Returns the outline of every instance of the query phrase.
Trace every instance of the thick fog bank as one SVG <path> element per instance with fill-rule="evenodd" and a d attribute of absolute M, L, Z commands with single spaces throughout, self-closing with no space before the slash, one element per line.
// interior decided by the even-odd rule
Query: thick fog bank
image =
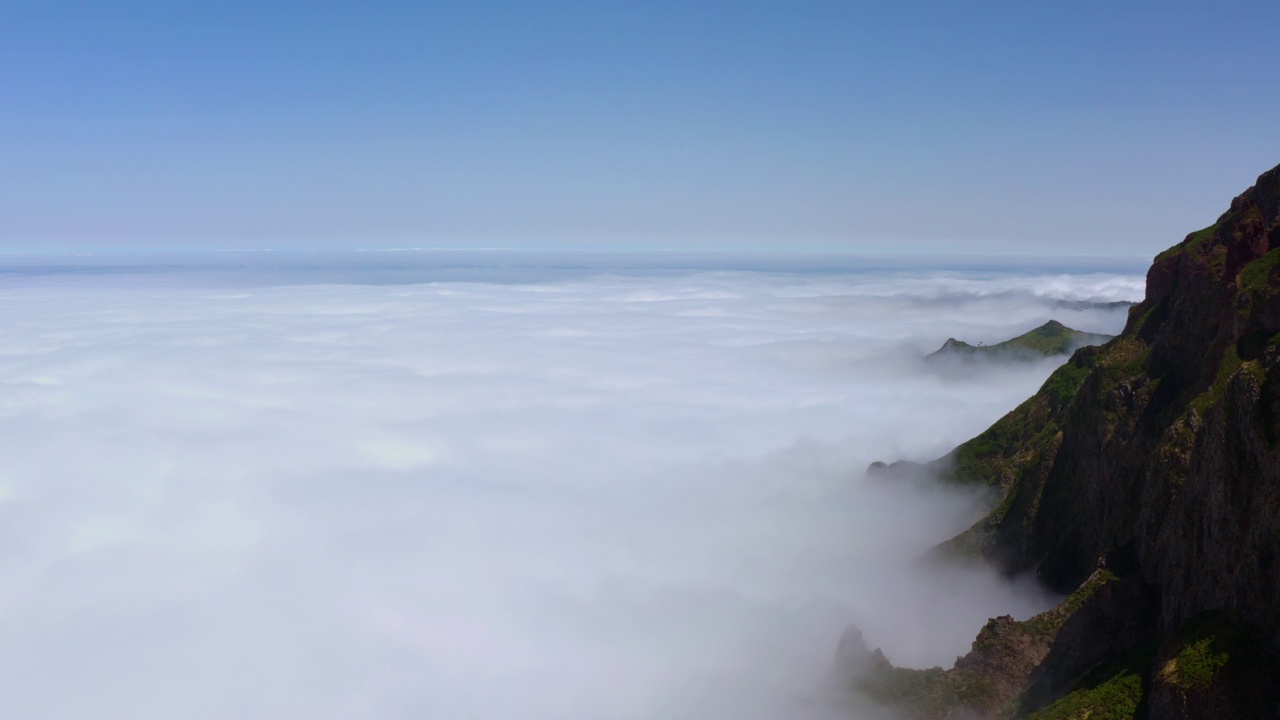
<path fill-rule="evenodd" d="M 163 277 L 23 277 L 0 290 L 0 623 L 0 715 L 51 719 L 364 718 L 759 718 L 832 716 L 814 696 L 842 631 L 853 621 L 896 662 L 948 665 L 990 615 L 1034 613 L 1047 599 L 983 574 L 928 575 L 910 560 L 973 521 L 976 498 L 930 487 L 863 482 L 862 471 L 873 459 L 930 459 L 974 434 L 1033 392 L 1059 361 L 991 367 L 960 379 L 929 373 L 920 358 L 950 336 L 997 342 L 1054 318 L 1087 332 L 1118 332 L 1125 310 L 1073 301 L 1139 300 L 1142 279 L 1125 275 L 665 273 L 509 283 L 364 284 L 186 285 Z"/>

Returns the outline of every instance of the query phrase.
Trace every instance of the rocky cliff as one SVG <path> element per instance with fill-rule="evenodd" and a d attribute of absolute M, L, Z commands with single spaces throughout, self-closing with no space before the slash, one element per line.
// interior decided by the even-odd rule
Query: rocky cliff
<path fill-rule="evenodd" d="M 1012 574 L 1033 572 L 1047 586 L 1068 596 L 1059 607 L 1028 621 L 996 618 L 981 631 L 970 653 L 947 671 L 895 669 L 879 654 L 861 660 L 852 683 L 864 695 L 913 717 L 1152 718 L 1280 718 L 1280 341 L 1280 171 L 1279 167 L 1264 174 L 1215 222 L 1157 257 L 1148 273 L 1146 300 L 1132 309 L 1124 332 L 1103 346 L 1080 349 L 1031 399 L 932 467 L 954 482 L 987 484 L 999 489 L 1003 500 L 982 522 L 937 550 L 941 558 L 983 558 Z"/>

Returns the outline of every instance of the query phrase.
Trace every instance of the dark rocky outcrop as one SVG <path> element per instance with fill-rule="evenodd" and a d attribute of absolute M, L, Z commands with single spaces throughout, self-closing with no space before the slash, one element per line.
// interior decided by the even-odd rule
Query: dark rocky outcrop
<path fill-rule="evenodd" d="M 1280 718 L 1280 222 L 1280 167 L 1265 173 L 1213 224 L 1157 257 L 1148 274 L 1146 300 L 1132 309 L 1124 332 L 1103 346 L 1079 349 L 1032 397 L 983 433 L 931 466 L 953 482 L 983 484 L 998 489 L 1002 500 L 984 520 L 936 550 L 941 557 L 985 559 L 1011 574 L 1034 573 L 1044 585 L 1069 596 L 1059 607 L 1025 622 L 996 618 L 979 634 L 972 651 L 948 670 L 907 670 L 881 664 L 851 680 L 866 695 L 915 717 L 1152 718 Z"/>

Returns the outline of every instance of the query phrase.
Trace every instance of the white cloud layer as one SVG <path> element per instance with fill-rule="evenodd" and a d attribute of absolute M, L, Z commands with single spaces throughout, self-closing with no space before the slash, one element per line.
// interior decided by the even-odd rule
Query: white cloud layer
<path fill-rule="evenodd" d="M 1111 275 L 872 274 L 664 272 L 520 282 L 397 285 L 178 283 L 162 276 L 15 279 L 0 294 L 6 340 L 0 348 L 0 668 L 0 714 L 23 718 L 130 720 L 297 718 L 762 718 L 823 716 L 812 698 L 844 627 L 853 621 L 896 662 L 949 665 L 989 615 L 1032 613 L 1046 599 L 978 573 L 939 577 L 912 567 L 909 560 L 972 521 L 973 498 L 937 490 L 865 484 L 861 470 L 874 459 L 930 459 L 979 431 L 1034 391 L 1055 363 L 996 368 L 959 379 L 929 373 L 919 358 L 951 335 L 975 342 L 1005 339 L 1054 317 L 1082 330 L 1116 332 L 1124 310 L 1061 305 L 1058 301 L 1141 299 L 1141 278 Z"/>

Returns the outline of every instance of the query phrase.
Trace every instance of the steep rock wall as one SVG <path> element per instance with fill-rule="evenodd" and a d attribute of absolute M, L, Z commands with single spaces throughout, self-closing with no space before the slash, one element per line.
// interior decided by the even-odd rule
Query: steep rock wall
<path fill-rule="evenodd" d="M 1011 574 L 1034 572 L 1044 584 L 1072 597 L 1046 615 L 1019 624 L 1007 619 L 983 631 L 970 654 L 948 672 L 885 670 L 860 679 L 865 690 L 918 717 L 1136 717 L 1155 718 L 1280 717 L 1280 442 L 1280 173 L 1280 166 L 1264 174 L 1214 223 L 1157 257 L 1148 273 L 1146 300 L 1132 309 L 1124 332 L 1105 346 L 1078 350 L 1031 399 L 932 467 L 955 482 L 988 484 L 1002 491 L 1003 502 L 973 528 L 938 549 L 940 556 L 985 558 Z M 1017 637 L 1018 662 L 983 677 L 973 669 L 1010 654 L 1001 639 Z M 1088 602 L 1079 600 L 1081 589 L 1098 584 L 1100 568 L 1105 568 L 1104 592 L 1090 592 Z M 912 693 L 885 694 L 884 688 L 912 687 Z"/>

